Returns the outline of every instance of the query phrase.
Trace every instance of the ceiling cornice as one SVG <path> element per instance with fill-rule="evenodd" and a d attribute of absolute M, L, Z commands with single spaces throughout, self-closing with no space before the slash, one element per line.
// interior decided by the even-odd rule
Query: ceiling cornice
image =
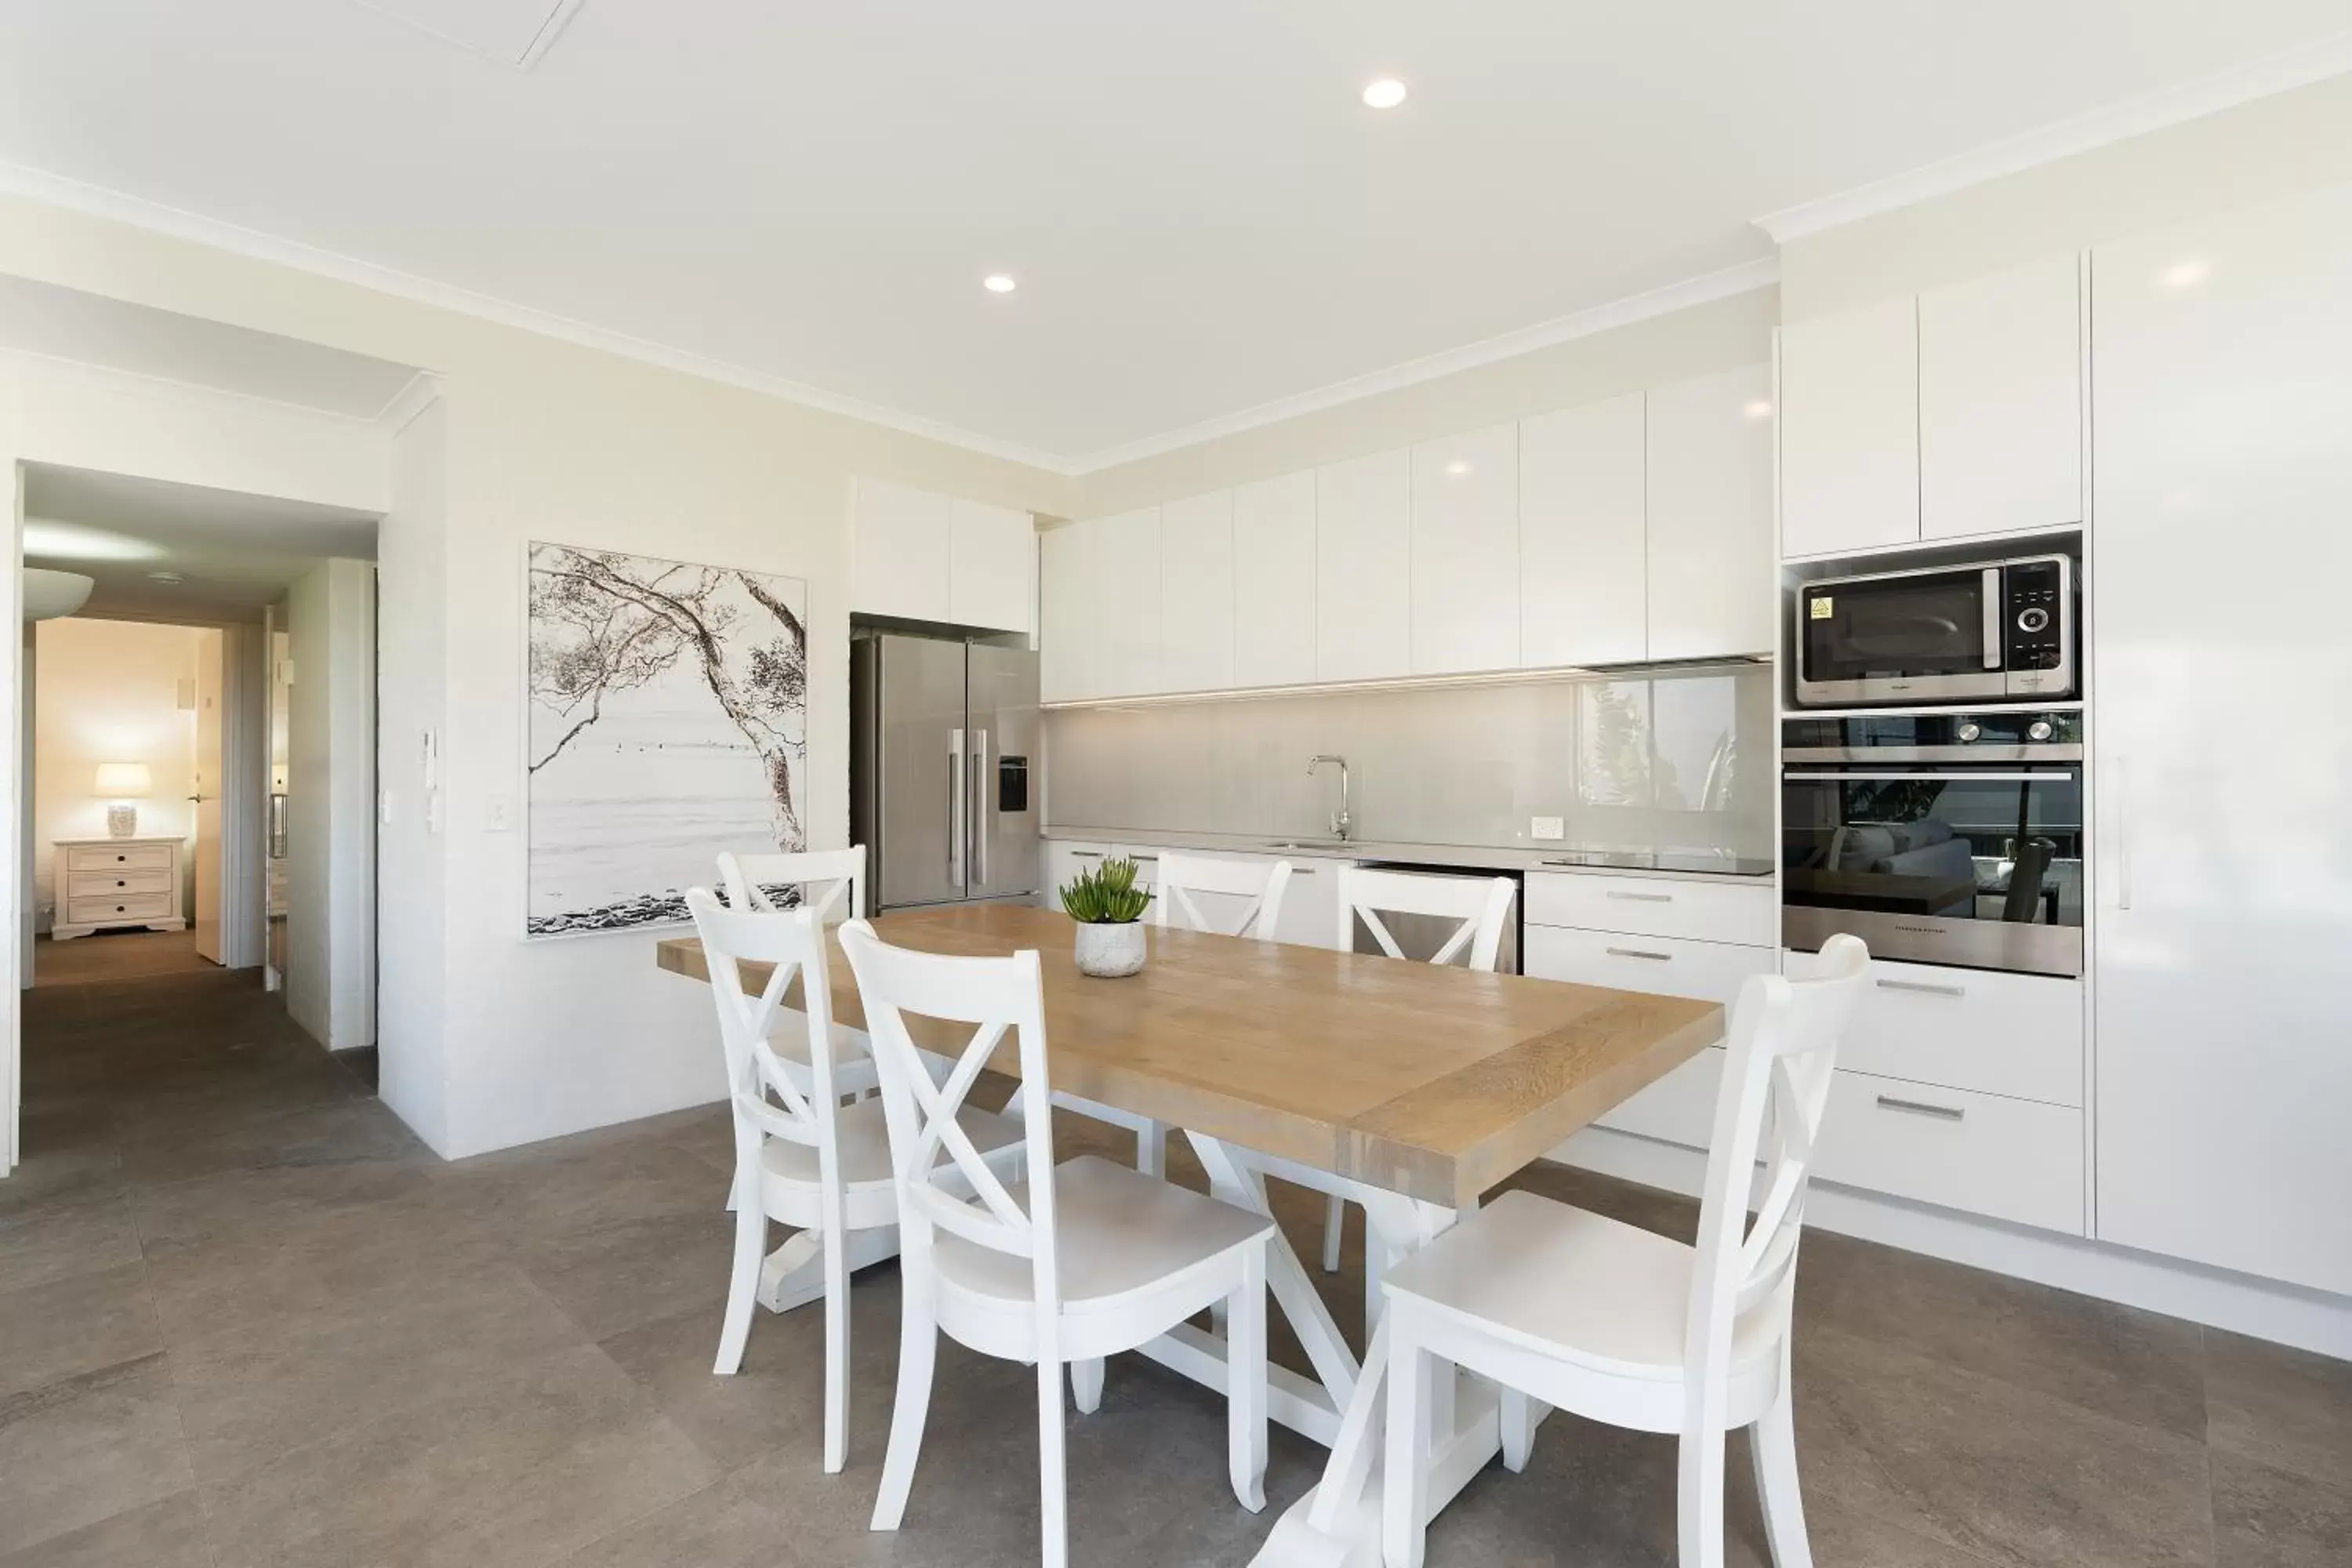
<path fill-rule="evenodd" d="M 383 428 L 387 436 L 395 437 L 444 395 L 441 378 L 430 372 L 419 370 L 375 416 L 375 422 Z"/>
<path fill-rule="evenodd" d="M 1773 285 L 1779 279 L 1779 258 L 1766 257 L 1460 347 L 1429 355 L 1187 427 L 1098 452 L 1078 461 L 1077 473 L 1085 475 L 1424 383 L 1617 328 Z"/>
<path fill-rule="evenodd" d="M 1904 173 L 1758 217 L 1754 225 L 1780 245 L 2208 115 L 2352 71 L 2352 30 L 2347 30 L 2207 77 L 2139 96 Z"/>
<path fill-rule="evenodd" d="M 277 237 L 20 164 L 0 163 L 0 193 L 9 194 L 407 300 L 411 301 L 723 384 L 1070 478 L 1078 472 L 1066 458 L 731 363 Z"/>

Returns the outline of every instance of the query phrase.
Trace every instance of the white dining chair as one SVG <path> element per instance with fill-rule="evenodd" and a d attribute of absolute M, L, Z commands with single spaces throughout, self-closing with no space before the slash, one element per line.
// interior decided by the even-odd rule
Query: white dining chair
<path fill-rule="evenodd" d="M 1468 969 L 1489 973 L 1496 969 L 1516 889 L 1512 879 L 1466 877 L 1341 866 L 1338 873 L 1338 952 L 1353 951 L 1360 921 L 1388 958 L 1404 959 L 1402 948 L 1380 917 L 1384 913 L 1455 920 L 1460 922 L 1426 962 L 1446 965 L 1460 959 Z M 1327 1273 L 1340 1268 L 1345 1205 L 1337 1194 L 1327 1197 L 1322 1267 Z M 1378 1265 L 1367 1245 L 1367 1324 L 1377 1314 Z"/>
<path fill-rule="evenodd" d="M 824 1468 L 838 1473 L 845 1459 L 849 1338 L 848 1260 L 850 1234 L 894 1226 L 898 1221 L 886 1116 L 879 1098 L 842 1105 L 828 1035 L 831 1023 L 825 943 L 814 909 L 772 912 L 722 907 L 709 889 L 694 889 L 686 895 L 706 960 L 728 1062 L 736 1148 L 736 1243 L 714 1373 L 733 1374 L 741 1365 L 772 1220 L 815 1233 L 821 1249 L 825 1326 L 825 1386 L 823 1427 Z M 1022 1129 L 1014 1121 L 970 1108 L 959 1116 L 960 1136 L 977 1153 L 1014 1168 L 1021 1157 Z M 787 1062 L 775 1047 L 779 1005 L 796 972 L 803 975 L 806 1004 L 803 1063 Z M 772 966 L 757 992 L 747 989 L 742 970 L 747 963 Z"/>
<path fill-rule="evenodd" d="M 811 911 L 820 927 L 842 919 L 866 918 L 867 857 L 862 845 L 838 850 L 752 855 L 719 854 L 717 859 L 729 909 L 773 913 L 779 909 L 768 889 L 788 886 L 798 889 L 802 908 Z M 874 1091 L 877 1083 L 868 1055 L 866 1032 L 835 1020 L 830 1026 L 835 1091 L 846 1097 Z M 804 1094 L 811 1089 L 805 1019 L 794 1009 L 779 1008 L 771 1044 Z"/>
<path fill-rule="evenodd" d="M 1795 1458 L 1790 1354 L 1794 1273 L 1809 1178 L 1841 1037 L 1866 984 L 1869 957 L 1860 939 L 1839 934 L 1823 946 L 1818 978 L 1750 977 L 1734 1006 L 1695 1247 L 1523 1191 L 1507 1193 L 1396 1266 L 1386 1279 L 1389 1366 L 1382 1500 L 1383 1552 L 1388 1568 L 1419 1568 L 1427 1531 L 1427 1470 L 1421 1429 L 1440 1378 L 1460 1367 L 1500 1384 L 1506 1467 L 1522 1470 L 1543 1408 L 1556 1407 L 1620 1427 L 1680 1436 L 1677 1528 L 1681 1568 L 1722 1568 L 1726 1432 L 1751 1426 L 1750 1447 L 1771 1556 L 1778 1568 L 1811 1568 Z M 1748 1222 L 1759 1159 L 1763 1196 Z"/>
<path fill-rule="evenodd" d="M 1150 916 L 1155 926 L 1273 941 L 1284 896 L 1293 873 L 1289 861 L 1247 862 L 1163 852 L 1160 855 Z M 1135 1133 L 1138 1146 L 1137 1169 L 1156 1176 L 1164 1176 L 1166 1126 L 1153 1120 L 1068 1094 L 1056 1094 L 1054 1104 Z M 1228 910 L 1221 920 L 1203 911 L 1197 896 L 1205 894 L 1247 900 L 1237 913 Z"/>
<path fill-rule="evenodd" d="M 1271 1219 L 1093 1155 L 1055 1164 L 1050 1114 L 1026 1117 L 1027 1181 L 1007 1184 L 983 1161 L 961 1123 L 966 1096 L 1008 1030 L 1014 1031 L 1023 1082 L 1038 1092 L 1031 1104 L 1051 1103 L 1040 960 L 1034 949 L 1004 957 L 941 956 L 888 946 L 863 921 L 841 932 L 872 1033 L 888 1122 L 901 1226 L 902 1325 L 897 1396 L 872 1529 L 895 1531 L 904 1514 L 928 1411 L 938 1334 L 985 1354 L 1033 1363 L 1037 1373 L 1044 1563 L 1061 1568 L 1067 1563 L 1062 1381 L 1066 1363 L 1083 1412 L 1099 1405 L 1103 1358 L 1144 1344 L 1213 1304 L 1226 1309 L 1229 1480 L 1245 1509 L 1262 1510 L 1267 1448 L 1266 1291 Z M 942 1085 L 921 1071 L 908 1018 L 960 1037 L 971 1028 Z M 950 1167 L 968 1183 L 969 1197 L 942 1183 Z"/>

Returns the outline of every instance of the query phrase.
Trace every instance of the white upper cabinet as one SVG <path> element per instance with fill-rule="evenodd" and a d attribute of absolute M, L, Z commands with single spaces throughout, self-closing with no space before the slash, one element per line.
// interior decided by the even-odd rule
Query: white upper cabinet
<path fill-rule="evenodd" d="M 1635 662 L 1647 656 L 1644 396 L 1639 393 L 1526 420 L 1519 425 L 1519 664 L 1530 668 Z"/>
<path fill-rule="evenodd" d="M 1235 582 L 1233 491 L 1226 490 L 1164 505 L 1160 510 L 1160 624 L 1161 641 L 1159 678 L 1160 689 L 1180 692 L 1215 691 L 1234 685 Z"/>
<path fill-rule="evenodd" d="M 2079 259 L 2071 254 L 1918 297 L 1920 533 L 1928 540 L 2078 525 L 2082 521 L 2082 294 Z"/>
<path fill-rule="evenodd" d="M 950 614 L 946 618 L 956 625 L 1028 633 L 1035 631 L 1035 599 L 1037 578 L 1036 537 L 1032 513 L 957 498 L 951 504 L 949 561 Z"/>
<path fill-rule="evenodd" d="M 950 542 L 953 502 L 946 496 L 861 476 L 855 481 L 852 539 L 852 610 L 865 614 L 939 622 L 952 619 Z"/>
<path fill-rule="evenodd" d="M 1161 679 L 1160 507 L 1149 507 L 1085 524 L 1099 534 L 1097 561 L 1102 695 L 1113 696 L 1149 694 L 1167 689 Z"/>
<path fill-rule="evenodd" d="M 1412 552 L 1412 465 L 1410 450 L 1401 449 L 1320 468 L 1316 474 L 1318 503 L 1317 679 L 1337 681 L 1399 677 L 1411 673 Z"/>
<path fill-rule="evenodd" d="M 1434 674 L 1512 668 L 1519 663 L 1519 625 L 1515 614 L 1519 584 L 1517 426 L 1508 424 L 1418 445 L 1411 453 L 1411 640 L 1412 674 Z"/>
<path fill-rule="evenodd" d="M 1771 507 L 1773 416 L 1770 366 L 1762 364 L 1653 389 L 1647 399 L 1647 656 L 1654 661 L 1769 653 L 1776 645 Z"/>
<path fill-rule="evenodd" d="M 1080 700 L 1104 694 L 1098 582 L 1100 530 L 1089 523 L 1071 523 L 1038 535 L 1040 700 L 1047 702 Z"/>
<path fill-rule="evenodd" d="M 1234 684 L 1245 688 L 1311 683 L 1317 679 L 1317 503 L 1315 473 L 1307 471 L 1239 487 L 1233 492 L 1232 515 L 1234 628 Z"/>
<path fill-rule="evenodd" d="M 1029 634 L 1036 630 L 1037 547 L 1032 514 L 863 477 L 855 480 L 852 513 L 852 610 L 856 613 Z"/>
<path fill-rule="evenodd" d="M 1918 339 L 1916 301 L 1908 298 L 1790 324 L 1780 329 L 1781 554 L 1790 556 L 1863 552 L 1915 544 L 1919 537 Z"/>

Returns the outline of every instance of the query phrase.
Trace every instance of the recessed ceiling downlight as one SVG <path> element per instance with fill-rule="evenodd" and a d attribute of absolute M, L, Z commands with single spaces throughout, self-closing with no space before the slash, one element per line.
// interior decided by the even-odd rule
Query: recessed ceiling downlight
<path fill-rule="evenodd" d="M 186 581 L 184 575 L 177 572 L 167 570 L 160 570 L 146 574 L 148 580 L 160 585 L 170 586 L 179 586 Z"/>
<path fill-rule="evenodd" d="M 991 292 L 1002 295 L 1013 292 L 1017 287 L 1017 281 L 1008 274 L 995 273 L 983 278 L 983 287 Z"/>
<path fill-rule="evenodd" d="M 1383 77 L 1373 80 L 1365 87 L 1361 95 L 1362 100 L 1367 106 L 1379 110 L 1393 109 L 1404 102 L 1408 95 L 1406 85 L 1398 79 Z"/>

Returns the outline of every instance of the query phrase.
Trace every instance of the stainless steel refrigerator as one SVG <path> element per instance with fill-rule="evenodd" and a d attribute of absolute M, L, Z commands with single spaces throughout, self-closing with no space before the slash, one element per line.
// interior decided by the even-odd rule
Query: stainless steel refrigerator
<path fill-rule="evenodd" d="M 852 648 L 851 824 L 854 839 L 869 849 L 871 900 L 877 911 L 969 901 L 1022 900 L 1036 892 L 1042 859 L 1034 760 L 1039 734 L 1037 654 L 1026 648 L 898 634 L 859 635 Z"/>

